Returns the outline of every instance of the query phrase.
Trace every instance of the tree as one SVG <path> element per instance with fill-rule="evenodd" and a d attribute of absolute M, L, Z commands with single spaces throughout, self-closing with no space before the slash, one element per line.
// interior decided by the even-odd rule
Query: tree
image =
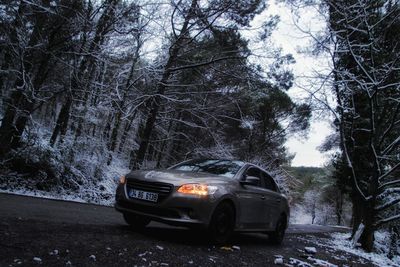
<path fill-rule="evenodd" d="M 400 160 L 398 156 L 400 141 L 398 120 L 400 119 L 399 105 L 400 93 L 399 87 L 400 83 L 399 76 L 396 70 L 399 65 L 398 56 L 400 51 L 396 45 L 399 35 L 392 32 L 392 28 L 400 29 L 400 21 L 398 17 L 400 10 L 398 4 L 385 6 L 385 1 L 357 1 L 353 2 L 330 2 L 331 27 L 336 43 L 336 51 L 334 55 L 334 88 L 338 102 L 339 124 L 339 131 L 342 151 L 351 174 L 352 186 L 352 198 L 358 199 L 352 202 L 360 208 L 353 215 L 355 226 L 360 222 L 366 226 L 361 239 L 362 246 L 368 251 L 372 250 L 375 230 L 382 225 L 400 217 L 395 215 L 387 217 L 381 212 L 390 208 L 400 201 L 398 196 L 387 202 L 386 197 L 394 190 L 390 188 L 397 183 L 394 174 L 400 165 Z"/>
<path fill-rule="evenodd" d="M 332 69 L 328 76 L 319 75 L 324 80 L 322 88 L 329 84 L 331 91 L 327 92 L 320 88 L 315 91 L 309 88 L 313 98 L 333 115 L 335 119 L 334 123 L 337 128 L 339 145 L 342 155 L 341 173 L 350 179 L 345 183 L 351 186 L 350 194 L 353 204 L 353 232 L 357 229 L 361 222 L 365 227 L 360 241 L 364 250 L 371 251 L 373 247 L 374 233 L 376 229 L 400 218 L 395 212 L 395 207 L 400 201 L 397 187 L 400 182 L 397 175 L 400 165 L 399 151 L 400 143 L 400 106 L 399 47 L 398 43 L 400 22 L 399 15 L 400 10 L 398 1 L 371 1 L 367 0 L 353 1 L 325 1 L 308 1 L 312 4 L 318 3 L 327 20 L 328 34 L 319 36 L 312 35 L 316 43 L 316 52 L 324 52 L 331 56 Z M 336 107 L 332 107 L 331 103 L 327 100 L 329 95 L 334 96 L 336 101 Z"/>

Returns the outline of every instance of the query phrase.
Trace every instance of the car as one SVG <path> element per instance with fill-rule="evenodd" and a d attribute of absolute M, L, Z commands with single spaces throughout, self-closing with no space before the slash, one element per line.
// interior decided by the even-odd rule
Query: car
<path fill-rule="evenodd" d="M 267 233 L 270 241 L 278 245 L 282 242 L 288 223 L 290 212 L 288 201 L 285 195 L 281 193 L 276 183 L 269 173 L 256 165 L 238 160 L 218 159 L 194 159 L 177 164 L 167 169 L 157 170 L 135 170 L 121 177 L 116 192 L 115 209 L 123 214 L 125 221 L 133 227 L 139 229 L 145 227 L 152 221 L 158 221 L 167 224 L 207 230 L 215 243 L 221 244 L 228 241 L 233 232 L 260 232 Z"/>

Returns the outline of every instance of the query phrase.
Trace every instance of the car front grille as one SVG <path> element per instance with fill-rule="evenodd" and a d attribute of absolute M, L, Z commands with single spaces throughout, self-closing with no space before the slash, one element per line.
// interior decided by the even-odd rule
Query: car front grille
<path fill-rule="evenodd" d="M 158 201 L 156 202 L 160 202 L 162 201 L 171 193 L 173 186 L 172 184 L 163 183 L 159 182 L 153 182 L 140 180 L 132 179 L 128 179 L 127 182 L 127 187 L 148 192 L 157 193 L 158 195 Z"/>

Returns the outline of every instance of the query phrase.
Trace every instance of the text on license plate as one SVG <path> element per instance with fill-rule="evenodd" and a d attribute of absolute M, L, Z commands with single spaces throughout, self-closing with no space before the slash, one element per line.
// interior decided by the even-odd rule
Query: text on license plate
<path fill-rule="evenodd" d="M 128 192 L 128 196 L 132 198 L 135 198 L 149 201 L 156 202 L 157 202 L 158 198 L 158 194 L 156 193 L 149 192 L 133 189 L 129 189 Z"/>

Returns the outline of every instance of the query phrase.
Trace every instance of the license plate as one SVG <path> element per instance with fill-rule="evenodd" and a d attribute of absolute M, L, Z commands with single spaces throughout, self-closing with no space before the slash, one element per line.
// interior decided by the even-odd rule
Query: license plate
<path fill-rule="evenodd" d="M 157 202 L 158 198 L 158 194 L 156 193 L 149 192 L 133 189 L 129 189 L 128 194 L 128 195 L 130 198 L 134 198 L 148 201 Z"/>

